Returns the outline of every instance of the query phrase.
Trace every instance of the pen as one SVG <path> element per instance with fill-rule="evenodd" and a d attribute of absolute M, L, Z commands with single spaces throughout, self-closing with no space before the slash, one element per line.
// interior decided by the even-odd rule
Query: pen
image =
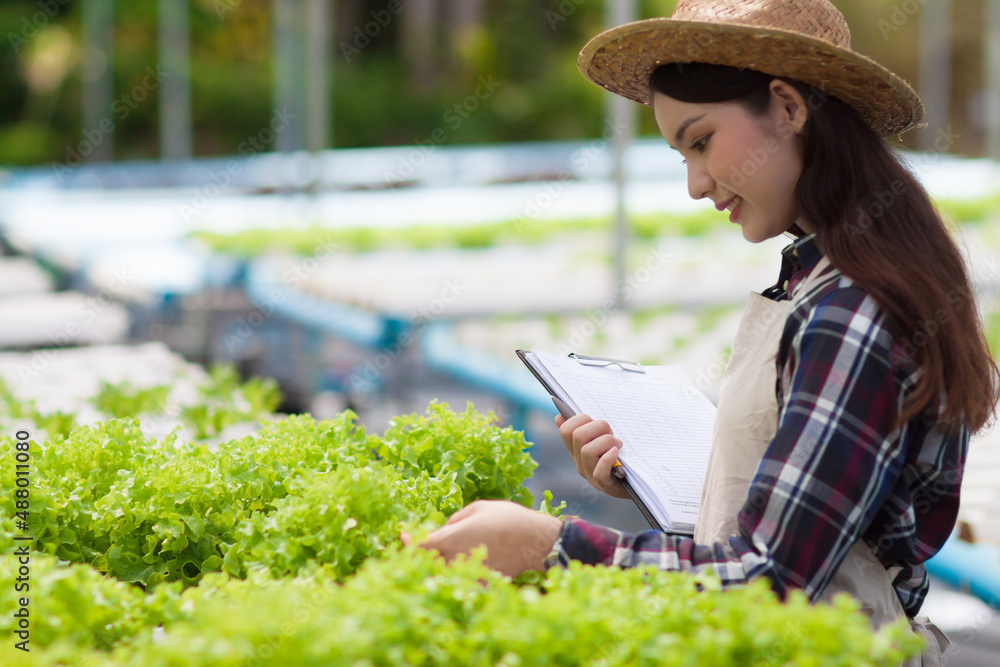
<path fill-rule="evenodd" d="M 561 415 L 566 419 L 572 418 L 575 414 L 572 410 L 566 403 L 556 396 L 551 396 L 552 400 Z M 616 460 L 612 467 L 612 474 L 619 479 L 624 479 L 625 475 L 624 466 L 620 461 Z"/>
<path fill-rule="evenodd" d="M 555 396 L 551 396 L 552 400 L 561 415 L 566 419 L 572 418 L 575 414 L 571 408 L 563 401 L 559 398 Z"/>

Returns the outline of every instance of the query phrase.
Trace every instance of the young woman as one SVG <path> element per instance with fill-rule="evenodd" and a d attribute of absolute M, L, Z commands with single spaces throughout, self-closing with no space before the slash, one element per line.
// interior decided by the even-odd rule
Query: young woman
<path fill-rule="evenodd" d="M 728 586 L 765 575 L 779 594 L 795 586 L 817 601 L 844 590 L 859 599 L 874 628 L 904 615 L 929 641 L 923 664 L 938 664 L 948 639 L 917 615 L 929 586 L 924 562 L 939 550 L 955 526 L 963 465 L 970 435 L 992 417 L 997 398 L 997 368 L 988 350 L 963 259 L 924 190 L 883 140 L 920 123 L 921 101 L 902 79 L 852 50 L 844 17 L 826 0 L 680 0 L 673 17 L 626 24 L 595 37 L 579 55 L 584 76 L 611 91 L 652 106 L 661 134 L 686 162 L 690 197 L 711 199 L 752 243 L 789 233 L 795 240 L 784 250 L 778 284 L 748 301 L 720 391 L 712 450 L 694 538 L 649 530 L 633 535 L 570 518 L 562 522 L 511 503 L 485 501 L 465 507 L 423 544 L 450 557 L 485 543 L 490 565 L 509 575 L 577 560 L 626 567 L 647 563 L 694 572 L 711 567 Z M 581 473 L 593 486 L 613 496 L 628 497 L 609 472 L 623 446 L 606 422 L 579 415 L 556 419 L 563 441 Z"/>

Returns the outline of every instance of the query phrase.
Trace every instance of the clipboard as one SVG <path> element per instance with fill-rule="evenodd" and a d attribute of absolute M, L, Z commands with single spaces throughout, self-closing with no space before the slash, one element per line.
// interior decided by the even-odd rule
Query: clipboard
<path fill-rule="evenodd" d="M 656 518 L 650 509 L 637 493 L 628 479 L 624 465 L 617 460 L 612 468 L 612 473 L 622 484 L 629 495 L 652 528 L 663 532 L 667 532 Z M 557 409 L 565 419 L 575 415 L 556 390 L 545 377 L 538 373 L 528 358 L 529 351 L 517 349 L 516 354 L 550 395 Z M 629 372 L 645 373 L 645 369 L 637 362 L 603 357 L 596 357 L 572 353 L 567 356 L 585 365 L 616 365 Z"/>

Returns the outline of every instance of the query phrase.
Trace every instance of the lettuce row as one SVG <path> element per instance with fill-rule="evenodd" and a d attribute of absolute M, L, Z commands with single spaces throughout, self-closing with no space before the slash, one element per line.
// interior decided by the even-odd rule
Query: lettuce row
<path fill-rule="evenodd" d="M 138 422 L 126 418 L 74 429 L 68 436 L 55 436 L 35 450 L 30 525 L 37 549 L 71 562 L 86 563 L 122 581 L 152 587 L 171 580 L 194 586 L 205 573 L 223 570 L 240 577 L 255 563 L 291 575 L 311 561 L 337 564 L 339 576 L 348 577 L 367 557 L 380 554 L 401 528 L 433 520 L 440 524 L 448 514 L 477 498 L 509 498 L 528 504 L 532 497 L 522 484 L 535 468 L 522 434 L 494 426 L 492 414 L 480 415 L 470 408 L 460 415 L 439 404 L 431 404 L 427 416 L 403 416 L 383 438 L 368 434 L 351 411 L 324 422 L 300 415 L 265 423 L 257 434 L 219 445 L 216 452 L 199 443 L 179 443 L 173 435 L 158 441 L 144 436 Z M 0 516 L 14 517 L 13 468 L 0 469 Z"/>
<path fill-rule="evenodd" d="M 430 530 L 463 505 L 480 498 L 510 498 L 529 505 L 533 500 L 522 483 L 535 469 L 522 434 L 493 424 L 493 417 L 432 403 L 425 415 L 398 416 L 383 436 L 369 434 L 350 411 L 325 422 L 298 415 L 264 423 L 257 434 L 217 446 L 145 437 L 134 419 L 118 419 L 55 436 L 32 447 L 31 528 L 39 552 L 31 553 L 32 651 L 19 662 L 40 667 L 105 667 L 271 665 L 634 665 L 893 665 L 921 648 L 905 621 L 872 633 L 854 601 L 843 595 L 832 605 L 811 606 L 798 592 L 779 603 L 763 580 L 725 593 L 712 575 L 695 577 L 646 569 L 572 567 L 511 581 L 485 568 L 481 552 L 448 565 L 430 552 L 400 545 L 399 532 Z M 12 466 L 1 466 L 0 481 L 0 577 L 13 582 L 16 573 L 14 483 Z M 0 589 L 0 615 L 11 615 L 19 594 L 10 586 Z M 540 510 L 557 515 L 563 510 L 547 491 Z M 0 629 L 0 641 L 13 645 L 9 627 Z M 0 438 L 8 453 L 14 441 Z"/>
<path fill-rule="evenodd" d="M 60 665 L 124 667 L 222 667 L 310 665 L 695 665 L 708 667 L 738 665 L 838 665 L 854 667 L 893 665 L 920 650 L 921 641 L 903 620 L 873 633 L 852 598 L 840 595 L 832 605 L 811 606 L 799 591 L 781 603 L 762 579 L 738 590 L 721 591 L 718 580 L 709 575 L 695 577 L 648 568 L 624 570 L 576 565 L 550 571 L 543 590 L 530 586 L 519 588 L 481 563 L 482 551 L 446 565 L 441 558 L 417 548 L 393 546 L 384 558 L 367 560 L 354 575 L 341 582 L 334 566 L 322 565 L 293 577 L 275 578 L 265 571 L 253 570 L 244 581 L 215 573 L 193 588 L 164 587 L 145 597 L 86 571 L 87 566 L 49 566 L 74 585 L 57 586 L 54 577 L 46 576 L 38 616 L 61 614 L 68 624 L 44 650 L 32 652 L 25 664 L 41 667 Z M 85 606 L 90 590 L 99 601 L 89 618 L 68 609 L 74 604 Z M 118 638 L 110 652 L 103 649 Z"/>

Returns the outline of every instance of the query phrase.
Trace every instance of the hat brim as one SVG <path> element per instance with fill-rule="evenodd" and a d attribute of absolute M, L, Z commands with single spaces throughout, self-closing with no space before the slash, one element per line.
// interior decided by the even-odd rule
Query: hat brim
<path fill-rule="evenodd" d="M 587 79 L 612 92 L 652 107 L 652 95 L 648 83 L 653 71 L 662 64 L 697 62 L 751 69 L 777 76 L 799 80 L 850 105 L 881 137 L 892 136 L 916 127 L 923 120 L 923 105 L 916 93 L 906 81 L 869 58 L 819 39 L 782 29 L 659 18 L 633 22 L 605 31 L 591 39 L 580 52 L 577 65 Z"/>

